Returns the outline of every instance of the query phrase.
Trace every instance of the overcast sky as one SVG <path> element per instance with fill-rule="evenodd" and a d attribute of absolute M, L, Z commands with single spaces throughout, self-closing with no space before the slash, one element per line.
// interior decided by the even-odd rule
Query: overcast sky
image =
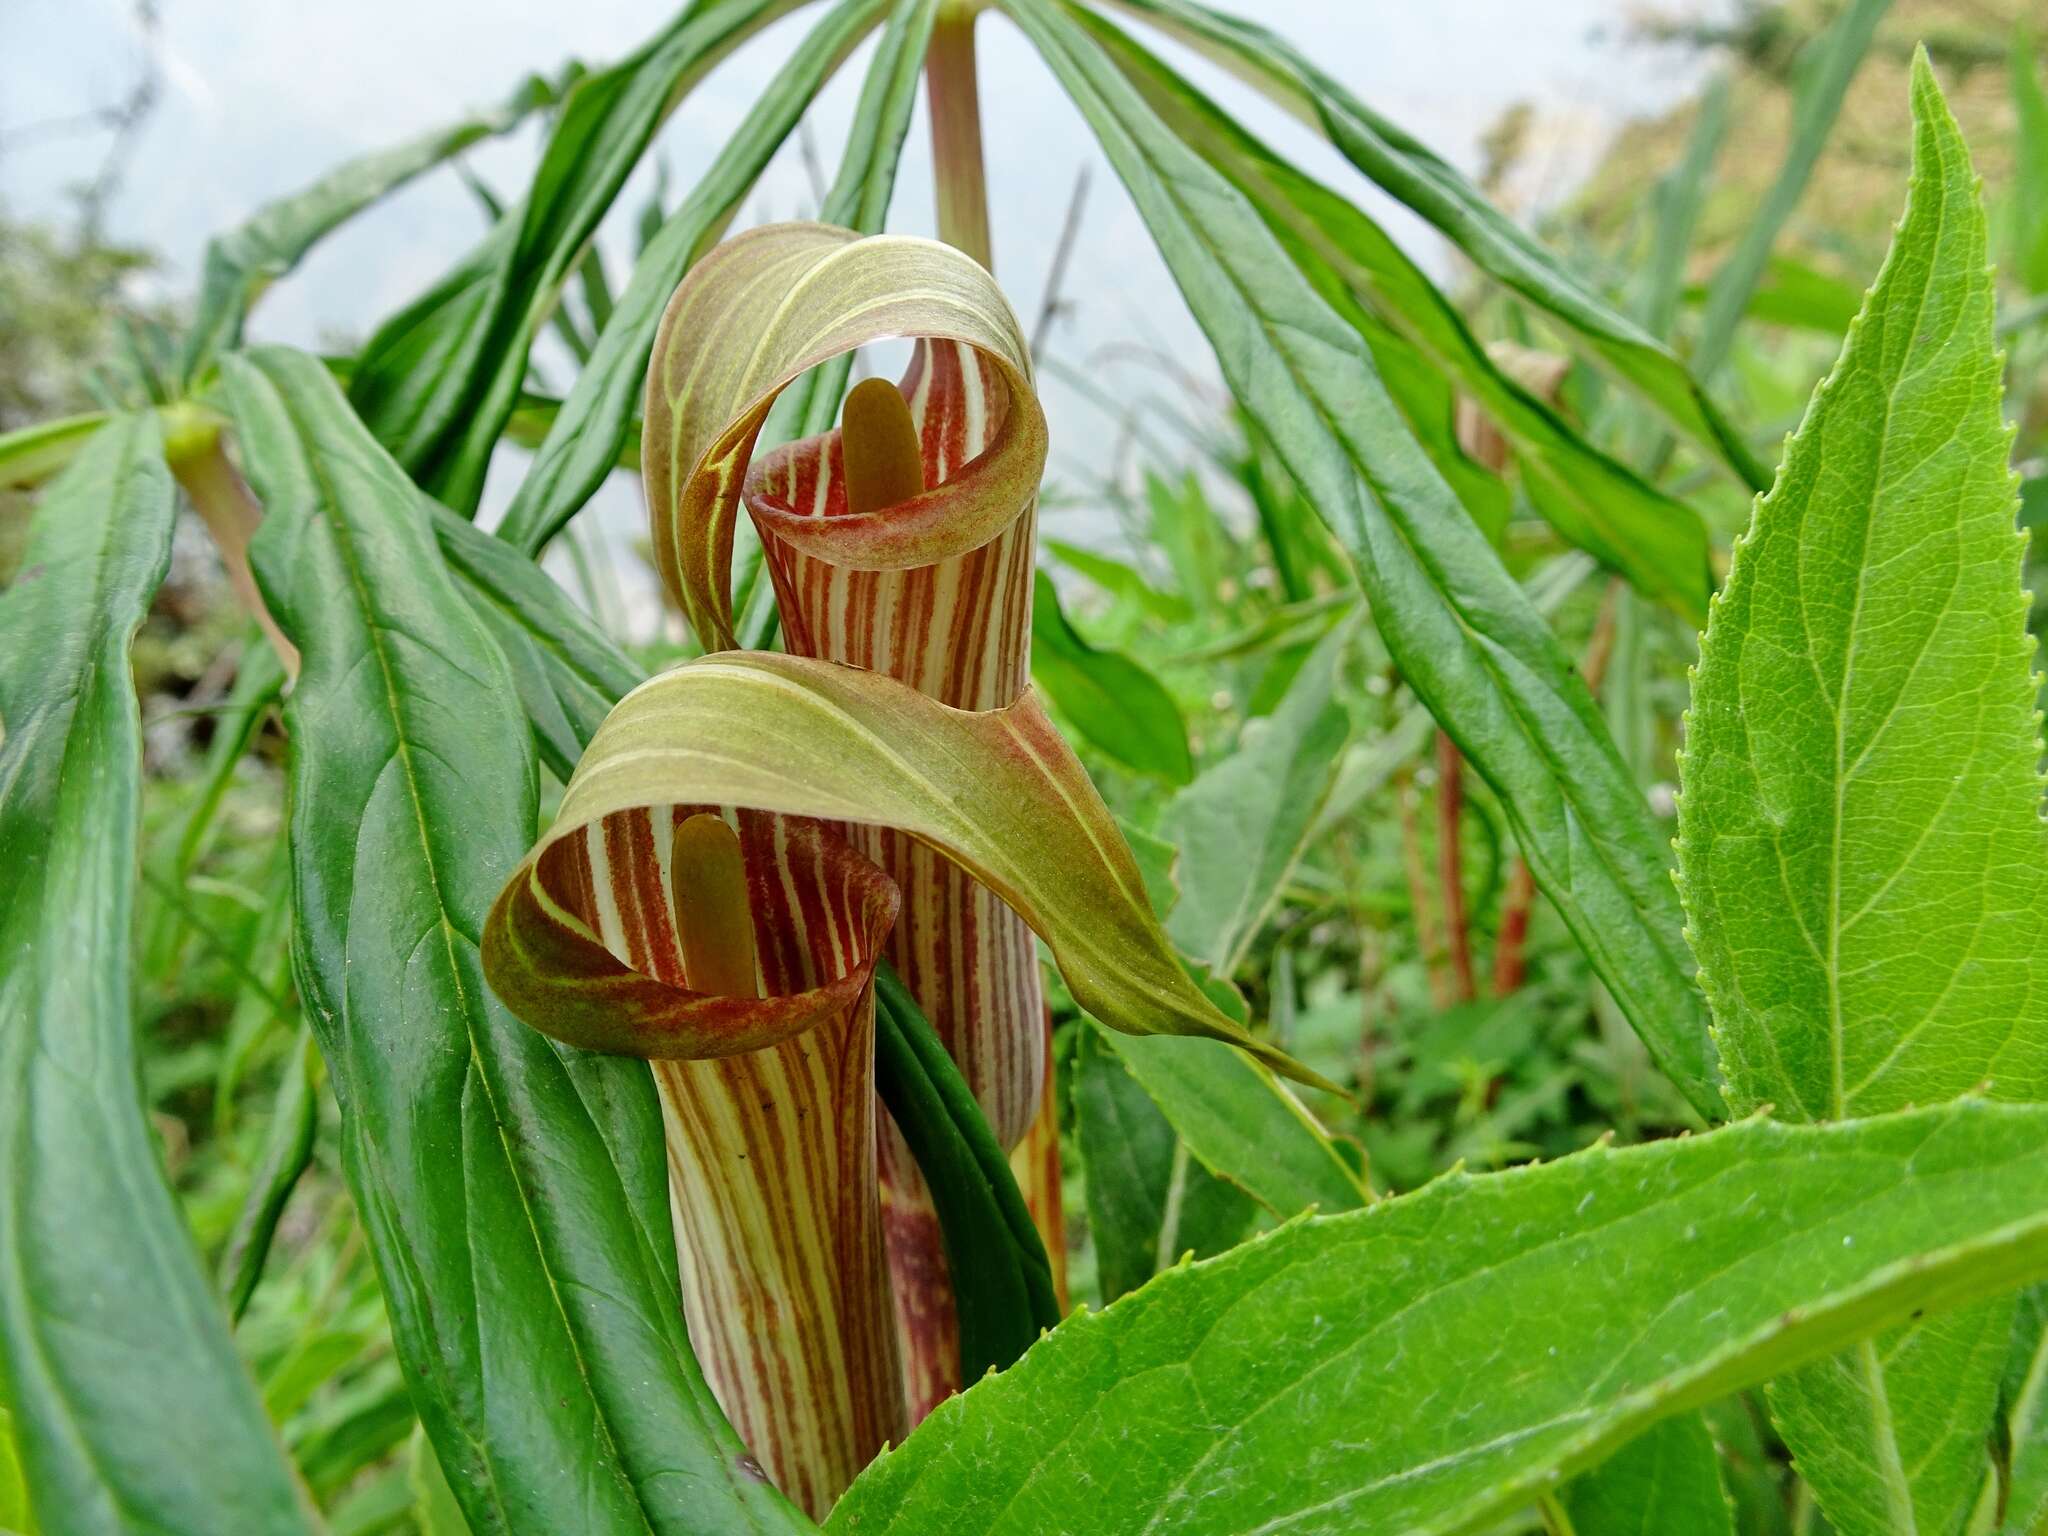
<path fill-rule="evenodd" d="M 395 141 L 499 98 L 528 69 L 550 71 L 571 55 L 597 66 L 629 52 L 664 20 L 660 0 L 355 0 L 340 6 L 284 0 L 159 0 L 162 91 L 106 218 L 110 233 L 161 251 L 170 289 L 191 291 L 205 238 L 348 156 Z M 1478 168 L 1482 135 L 1517 101 L 1531 104 L 1542 126 L 1542 148 L 1517 191 L 1525 201 L 1559 196 L 1631 118 L 1664 107 L 1694 84 L 1691 60 L 1627 43 L 1628 0 L 1261 0 L 1245 9 L 1300 44 L 1354 90 L 1468 172 Z M 997 271 L 1026 322 L 1037 312 L 1070 188 L 1081 165 L 1097 166 L 1066 289 L 1075 309 L 1052 350 L 1128 397 L 1163 387 L 1134 351 L 1164 348 L 1213 377 L 1213 367 L 1134 211 L 1046 70 L 1008 22 L 990 16 L 979 27 Z M 132 0 L 0 0 L 0 201 L 13 215 L 63 215 L 69 189 L 100 163 L 103 134 L 18 136 L 20 129 L 119 100 L 143 59 Z M 312 345 L 352 342 L 433 280 L 478 237 L 482 226 L 472 195 L 445 171 L 424 179 L 332 238 L 265 298 L 251 326 L 255 337 Z M 677 189 L 689 186 L 817 13 L 814 6 L 783 20 L 738 52 L 689 97 L 657 141 Z M 1440 240 L 1375 192 L 1307 130 L 1201 60 L 1166 45 L 1163 50 L 1270 143 L 1371 207 L 1435 271 L 1448 267 Z M 1076 392 L 1048 382 L 1056 474 L 1071 481 L 1105 469 L 1114 428 Z M 800 215 L 813 205 L 809 180 L 792 138 L 735 226 Z M 899 232 L 933 232 L 921 102 L 889 222 Z M 814 105 L 810 123 L 828 179 L 863 75 L 865 48 Z M 531 129 L 470 151 L 468 165 L 510 199 L 530 172 L 539 139 Z M 622 273 L 633 214 L 652 187 L 651 161 L 629 188 L 601 241 Z M 509 454 L 492 478 L 496 501 L 523 466 Z M 630 500 L 613 496 L 606 522 L 638 519 Z"/>

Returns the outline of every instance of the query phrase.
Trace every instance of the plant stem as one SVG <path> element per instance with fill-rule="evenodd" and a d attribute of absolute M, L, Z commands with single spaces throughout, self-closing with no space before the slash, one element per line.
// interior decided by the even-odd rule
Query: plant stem
<path fill-rule="evenodd" d="M 1462 1003 L 1474 999 L 1476 991 L 1462 870 L 1462 758 L 1454 742 L 1440 730 L 1435 734 L 1438 775 L 1438 871 L 1454 999 Z"/>
<path fill-rule="evenodd" d="M 258 622 L 291 679 L 298 677 L 300 654 L 269 613 L 253 577 L 248 558 L 248 544 L 263 516 L 262 508 L 225 454 L 218 423 L 195 415 L 173 424 L 166 434 L 166 456 L 173 473 L 206 526 L 224 564 L 232 587 Z"/>
<path fill-rule="evenodd" d="M 974 29 L 980 7 L 977 0 L 942 0 L 925 57 L 939 239 L 958 248 L 992 271 L 992 252 L 978 95 Z"/>
<path fill-rule="evenodd" d="M 1403 862 L 1417 942 L 1425 967 L 1433 1004 L 1440 1010 L 1452 1002 L 1450 980 L 1443 967 L 1443 946 L 1428 895 L 1428 882 L 1415 811 L 1412 768 L 1404 766 L 1398 775 L 1396 797 L 1399 816 Z"/>

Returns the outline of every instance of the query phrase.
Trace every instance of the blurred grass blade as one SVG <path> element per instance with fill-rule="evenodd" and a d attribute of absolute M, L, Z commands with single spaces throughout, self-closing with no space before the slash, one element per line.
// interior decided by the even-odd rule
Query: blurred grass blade
<path fill-rule="evenodd" d="M 1726 74 L 1716 76 L 1699 97 L 1695 119 L 1682 156 L 1653 186 L 1649 201 L 1654 222 L 1649 251 L 1639 276 L 1638 310 L 1645 329 L 1658 339 L 1668 341 L 1676 322 L 1697 223 L 1728 126 L 1730 86 Z"/>
<path fill-rule="evenodd" d="M 482 139 L 510 131 L 534 111 L 555 102 L 555 87 L 538 75 L 528 76 L 501 105 L 390 148 L 364 155 L 335 168 L 302 191 L 266 204 L 240 225 L 208 242 L 196 314 L 187 335 L 179 372 L 188 388 L 222 351 L 238 346 L 246 314 L 266 286 L 290 271 L 319 240 L 388 194 Z"/>
<path fill-rule="evenodd" d="M 369 438 L 317 361 L 279 348 L 226 358 L 223 371 L 251 482 L 268 510 L 251 552 L 271 610 L 306 660 L 289 706 L 296 972 L 342 1107 L 344 1164 L 377 1261 L 398 1349 L 423 1421 L 477 1536 L 512 1531 L 794 1533 L 804 1521 L 742 1464 L 742 1449 L 698 1373 L 680 1318 L 658 1108 L 644 1067 L 560 1049 L 513 1020 L 485 989 L 475 947 L 490 894 L 515 864 L 536 817 L 535 765 L 510 671 L 486 630 L 466 609 L 419 513 L 419 492 Z"/>
<path fill-rule="evenodd" d="M 271 1108 L 271 1124 L 254 1180 L 235 1225 L 223 1263 L 223 1289 L 231 1317 L 239 1323 L 258 1284 L 283 1210 L 312 1158 L 318 1115 L 315 1048 L 310 1028 L 302 1025 Z"/>
<path fill-rule="evenodd" d="M 2048 841 L 2042 826 L 2038 696 L 2001 384 L 1987 225 L 1968 151 L 1922 53 L 1913 66 L 1914 157 L 1906 207 L 1884 266 L 1741 541 L 1699 652 L 1681 763 L 1679 871 L 1690 937 L 1713 1008 L 1729 1103 L 1739 1111 L 1769 1100 L 1791 1118 L 1834 1121 L 1977 1092 L 2048 1101 Z M 1834 1528 L 1845 1536 L 1960 1529 L 1990 1471 L 1986 1448 L 2012 1310 L 2002 1301 L 1881 1337 L 1775 1384 L 1772 1413 Z"/>
<path fill-rule="evenodd" d="M 1059 605 L 1057 590 L 1043 571 L 1036 573 L 1032 615 L 1032 677 L 1064 718 L 1095 747 L 1125 767 L 1176 785 L 1186 785 L 1193 776 L 1185 723 L 1172 697 L 1154 675 L 1124 653 L 1095 648 L 1072 627 Z"/>
<path fill-rule="evenodd" d="M 686 272 L 718 237 L 816 94 L 881 17 L 889 0 L 840 0 L 795 50 L 723 147 L 712 168 L 645 248 L 504 518 L 498 535 L 529 553 L 537 553 L 589 498 L 613 468 L 644 388 L 649 356 L 665 305 Z"/>
<path fill-rule="evenodd" d="M 870 1467 L 834 1510 L 826 1529 L 841 1536 L 1024 1536 L 1039 1510 L 1085 1508 L 1090 1536 L 1231 1536 L 1260 1528 L 1450 1536 L 1502 1528 L 1566 1476 L 1595 1464 L 1660 1419 L 1767 1379 L 1924 1309 L 1933 1314 L 2047 1275 L 2048 1108 L 1971 1103 L 1813 1129 L 1759 1121 L 1618 1151 L 1601 1146 L 1555 1163 L 1476 1177 L 1455 1172 L 1412 1194 L 1343 1216 L 1301 1221 L 1219 1258 L 1162 1276 L 1102 1314 L 1073 1316 L 1014 1368 L 972 1389 Z"/>
<path fill-rule="evenodd" d="M 1371 342 L 1381 376 L 1394 388 L 1398 365 L 1376 332 L 1389 331 L 1415 356 L 1420 375 L 1441 391 L 1451 379 L 1498 424 L 1512 445 L 1533 502 L 1563 535 L 1696 624 L 1704 622 L 1709 579 L 1706 531 L 1697 514 L 1585 441 L 1550 406 L 1500 368 L 1426 274 L 1358 207 L 1294 169 L 1157 58 L 1105 20 L 1088 14 L 1087 24 L 1163 122 L 1236 185 L 1331 304 L 1343 314 L 1354 297 L 1370 315 L 1349 315 Z M 1434 456 L 1449 479 L 1459 471 L 1441 450 Z M 1404 411 L 1418 428 L 1417 411 L 1404 400 Z"/>
<path fill-rule="evenodd" d="M 636 688 L 607 719 L 579 766 L 552 827 L 501 894 L 486 929 L 486 964 L 493 987 L 537 1027 L 596 1048 L 647 1050 L 674 1008 L 671 993 L 621 965 L 550 892 L 561 850 L 610 814 L 657 805 L 724 805 L 896 828 L 957 864 L 997 894 L 1044 938 L 1078 1002 L 1112 1026 L 1131 1032 L 1202 1035 L 1239 1045 L 1284 1073 L 1303 1069 L 1220 1012 L 1181 969 L 1149 908 L 1138 870 L 1098 795 L 1029 692 L 1005 710 L 952 710 L 883 675 L 803 657 L 726 651 L 683 664 Z"/>
<path fill-rule="evenodd" d="M 1769 475 L 1674 352 L 1596 296 L 1543 245 L 1486 201 L 1456 170 L 1421 143 L 1352 95 L 1342 84 L 1285 40 L 1263 27 L 1189 0 L 1112 0 L 1121 8 L 1163 28 L 1244 78 L 1323 134 L 1369 179 L 1431 223 L 1483 271 L 1568 328 L 1605 364 L 1755 490 L 1766 488 Z"/>
<path fill-rule="evenodd" d="M 312 1528 L 165 1178 L 139 1095 L 130 1000 L 142 737 L 127 650 L 169 563 L 175 494 L 152 416 L 109 421 L 46 493 L 33 521 L 23 570 L 0 601 L 0 723 L 0 956 L 0 1249 L 0 1395 L 10 1405 L 29 1495 L 44 1533 L 306 1533 Z"/>
<path fill-rule="evenodd" d="M 1798 204 L 1834 126 L 1845 95 L 1892 0 L 1850 0 L 1825 33 L 1815 40 L 1801 62 L 1793 109 L 1792 137 L 1777 177 L 1752 215 L 1745 219 L 1739 244 L 1711 280 L 1699 334 L 1692 351 L 1692 364 L 1699 378 L 1710 380 L 1728 356 L 1739 323 L 1765 270 L 1779 234 Z"/>
<path fill-rule="evenodd" d="M 530 347 L 596 228 L 664 117 L 721 58 L 801 0 L 699 0 L 620 65 L 582 77 L 565 99 L 527 195 L 476 250 L 425 295 L 380 327 L 363 349 L 350 382 L 349 396 L 367 425 L 417 483 L 458 512 L 473 514 L 489 459 L 526 376 Z"/>
<path fill-rule="evenodd" d="M 1375 622 L 1403 676 L 1494 790 L 1533 873 L 1658 1063 L 1703 1114 L 1719 1113 L 1706 1026 L 1660 836 L 1589 695 L 1548 628 L 1410 437 L 1354 328 L 1330 310 L 1240 193 L 1170 132 L 1060 0 L 1005 0 L 1005 4 L 1091 123 L 1144 218 L 1239 400 L 1269 435 L 1294 479 L 1351 551 Z"/>
<path fill-rule="evenodd" d="M 1058 1325 L 1060 1312 L 1046 1251 L 1005 1156 L 941 1039 L 894 971 L 886 965 L 877 970 L 877 1080 L 882 1099 L 910 1147 L 938 1212 L 956 1304 L 962 1381 L 971 1383 L 1015 1363 L 1044 1330 Z"/>
<path fill-rule="evenodd" d="M 2012 267 L 2029 292 L 2048 295 L 2048 91 L 2041 82 L 2042 57 L 2038 35 L 2031 26 L 2017 28 L 2010 47 L 2009 63 L 2015 120 L 2015 185 L 2012 195 Z"/>

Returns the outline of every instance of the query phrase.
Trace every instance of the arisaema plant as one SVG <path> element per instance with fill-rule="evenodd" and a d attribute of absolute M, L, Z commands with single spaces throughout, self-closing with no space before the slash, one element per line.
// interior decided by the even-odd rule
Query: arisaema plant
<path fill-rule="evenodd" d="M 1688 363 L 1604 297 L 1302 49 L 1191 0 L 998 0 L 1095 131 L 1216 356 L 1264 476 L 1294 488 L 1287 622 L 1305 639 L 1261 730 L 1197 777 L 1171 698 L 1068 626 L 1036 557 L 1048 434 L 1029 343 L 991 268 L 981 133 L 1025 131 L 975 79 L 976 3 L 837 0 L 821 12 L 698 185 L 654 226 L 614 297 L 590 241 L 667 114 L 788 0 L 697 0 L 627 60 L 348 166 L 216 241 L 184 346 L 145 351 L 124 408 L 0 439 L 8 484 L 44 486 L 27 561 L 0 603 L 0 1315 L 6 1432 L 34 1532 L 293 1533 L 322 1528 L 305 1468 L 283 1455 L 233 1336 L 310 1137 L 311 1056 L 224 1299 L 201 1270 L 138 1104 L 130 972 L 142 747 L 126 649 L 165 570 L 181 486 L 266 636 L 247 699 L 285 698 L 291 982 L 340 1112 L 342 1159 L 437 1495 L 429 1528 L 497 1532 L 1446 1532 L 1495 1529 L 1532 1510 L 1555 1531 L 1730 1531 L 1714 1405 L 1754 1386 L 1837 1532 L 2038 1531 L 2046 1509 L 2039 1282 L 2048 1278 L 2048 1027 L 2037 740 L 1981 205 L 1962 140 L 1923 59 L 1915 68 L 1913 174 L 1896 244 L 1772 484 L 1715 397 L 1716 331 Z M 1304 850 L 1358 805 L 1348 719 L 1330 697 L 1367 635 L 1416 704 L 1377 750 L 1472 769 L 1550 907 L 1701 1133 L 1387 1194 L 1317 1113 L 1326 1089 L 1231 986 Z M 471 254 L 345 358 L 246 343 L 247 310 L 323 233 L 466 144 L 549 111 L 534 181 Z M 1627 600 L 1705 627 L 1678 826 L 1683 900 L 1638 778 L 1545 616 L 1558 581 L 1516 580 L 1501 552 L 1510 513 L 1609 571 Z M 1154 49 L 1159 36 L 1203 50 L 1307 121 L 1629 402 L 1628 453 L 1578 423 L 1455 306 L 1355 200 L 1270 151 Z M 621 462 L 640 468 L 655 564 L 694 644 L 649 677 L 535 563 Z M 821 220 L 725 232 L 820 88 L 872 34 L 866 84 Z M 1070 1311 L 1048 988 L 1082 1020 L 1073 1087 L 1106 1311 Z M 1111 814 L 1054 715 L 1178 789 L 1157 836 Z M 929 90 L 940 242 L 882 233 L 919 80 Z M 1823 134 L 1883 6 L 1854 4 L 1823 38 L 1803 88 L 1801 133 Z M 527 392 L 533 347 L 574 281 L 588 301 L 581 371 L 559 400 Z M 1708 528 L 1680 488 L 1703 480 L 1764 495 L 1720 591 Z M 487 467 L 508 435 L 532 448 L 494 530 L 477 525 Z M 1177 1264 L 1202 1202 L 1237 1213 L 1216 1257 Z M 907 371 L 846 387 L 858 349 L 909 340 Z M 1740 314 L 1763 263 L 1740 253 L 1707 312 Z M 1106 1276 L 1119 1221 L 1156 1248 Z"/>

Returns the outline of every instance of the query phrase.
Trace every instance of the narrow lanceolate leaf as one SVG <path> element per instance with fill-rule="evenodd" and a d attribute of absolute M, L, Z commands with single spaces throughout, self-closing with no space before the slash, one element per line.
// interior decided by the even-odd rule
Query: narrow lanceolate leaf
<path fill-rule="evenodd" d="M 1236 1186 L 1276 1215 L 1287 1217 L 1312 1209 L 1328 1214 L 1357 1208 L 1369 1199 L 1363 1178 L 1306 1106 L 1267 1067 L 1213 1042 L 1118 1035 L 1107 1040 L 1110 1048 L 1171 1124 L 1195 1161 L 1209 1173 Z"/>
<path fill-rule="evenodd" d="M 1843 100 L 1891 0 L 1852 0 L 1802 60 L 1803 74 L 1795 97 L 1792 130 L 1783 165 L 1762 203 L 1745 222 L 1743 237 L 1711 282 L 1692 361 L 1701 378 L 1710 378 L 1728 355 L 1738 323 L 1766 269 L 1776 237 L 1797 206 L 1832 131 Z"/>
<path fill-rule="evenodd" d="M 743 498 L 764 554 L 788 651 L 882 672 L 953 708 L 987 710 L 1013 704 L 1028 682 L 1036 495 L 1047 444 L 1021 327 L 984 267 L 948 246 L 795 223 L 764 228 L 730 241 L 691 273 L 666 310 L 647 384 L 644 472 L 658 566 L 708 650 L 733 644 L 730 573 L 735 505 Z M 1015 1148 L 1041 1109 L 1047 1045 L 1039 977 L 1029 931 L 987 886 L 885 822 L 851 834 L 902 890 L 906 914 L 891 940 L 890 959 L 953 1053 L 1003 1147 Z M 891 1250 L 914 1416 L 956 1385 L 938 1229 L 899 1141 L 885 1137 L 882 1168 L 890 1198 Z M 873 381 L 847 398 L 857 429 L 804 438 L 756 459 L 753 449 L 778 392 L 806 371 L 868 342 L 902 334 L 917 340 L 901 384 Z M 1056 1185 L 1045 1185 L 1038 1206 L 1049 1231 Z"/>
<path fill-rule="evenodd" d="M 45 421 L 0 436 L 0 489 L 30 489 L 59 473 L 107 420 L 106 413 L 91 413 Z"/>
<path fill-rule="evenodd" d="M 1029 693 L 1007 709 L 973 713 L 949 709 L 884 676 L 803 658 L 763 653 L 727 653 L 688 662 L 641 685 L 606 721 L 577 770 L 554 826 L 500 896 L 488 925 L 485 948 L 492 986 L 537 1027 L 595 1048 L 656 1055 L 672 1000 L 602 954 L 584 925 L 569 919 L 548 892 L 553 851 L 612 813 L 657 804 L 727 804 L 820 819 L 894 826 L 975 874 L 1041 934 L 1079 1003 L 1109 1025 L 1135 1033 L 1193 1034 L 1238 1043 L 1286 1072 L 1302 1070 L 1221 1013 L 1181 969 L 1150 911 L 1139 871 L 1085 775 Z"/>
<path fill-rule="evenodd" d="M 1569 1519 L 1571 1536 L 1736 1536 L 1732 1507 L 1723 1485 L 1715 1442 L 1704 1418 L 1695 1411 L 1663 1420 L 1564 1488 L 1558 1498 Z"/>
<path fill-rule="evenodd" d="M 187 336 L 180 372 L 188 385 L 224 350 L 237 346 L 247 311 L 266 286 L 291 270 L 320 238 L 387 195 L 484 138 L 510 131 L 534 111 L 555 101 L 555 88 L 538 76 L 528 76 L 501 105 L 400 144 L 347 162 L 297 193 L 266 204 L 242 224 L 208 243 L 197 310 Z"/>
<path fill-rule="evenodd" d="M 1071 1318 L 1015 1367 L 953 1400 L 868 1471 L 833 1511 L 828 1530 L 861 1536 L 1177 1533 L 1384 1531 L 1440 1536 L 1488 1528 L 1662 1418 L 1763 1380 L 1908 1316 L 1995 1295 L 2048 1271 L 2048 1220 L 2038 1195 L 2048 1174 L 2048 1109 L 1969 1103 L 1818 1129 L 1755 1120 L 1700 1136 L 1478 1177 L 1459 1174 L 1352 1215 L 1301 1221 L 1219 1258 L 1162 1276 L 1104 1313 Z"/>
<path fill-rule="evenodd" d="M 1167 65 L 1101 17 L 1090 14 L 1087 23 L 1164 122 L 1237 186 L 1341 311 L 1356 299 L 1370 314 L 1355 317 L 1371 341 L 1382 329 L 1415 355 L 1424 373 L 1439 384 L 1453 379 L 1508 436 L 1535 506 L 1566 536 L 1696 623 L 1704 620 L 1709 584 L 1706 531 L 1697 514 L 1587 443 L 1540 398 L 1500 369 L 1428 277 L 1363 210 L 1298 171 L 1243 129 Z M 1393 382 L 1386 340 L 1373 346 L 1381 372 Z"/>
<path fill-rule="evenodd" d="M 510 671 L 437 554 L 414 487 L 373 442 L 315 360 L 274 348 L 222 364 L 250 479 L 267 511 L 251 552 L 267 603 L 306 658 L 290 703 L 295 969 L 343 1111 L 344 1164 L 374 1252 L 411 1392 L 474 1531 L 793 1532 L 803 1523 L 751 1470 L 695 1366 L 675 1304 L 678 1282 L 667 1218 L 658 1105 L 643 1067 L 564 1050 L 532 1034 L 488 995 L 476 944 L 491 893 L 515 863 L 535 817 L 535 768 Z"/>
<path fill-rule="evenodd" d="M 1687 433 L 1758 490 L 1767 482 L 1765 472 L 1674 352 L 1597 297 L 1544 246 L 1494 207 L 1454 169 L 1417 140 L 1361 101 L 1299 50 L 1265 27 L 1188 0 L 1116 0 L 1117 4 L 1187 42 L 1248 80 L 1323 134 L 1368 178 L 1441 230 L 1477 267 L 1570 329 L 1591 352 Z"/>
<path fill-rule="evenodd" d="M 1915 160 L 1906 213 L 1883 271 L 1741 542 L 1701 647 L 1681 775 L 1679 864 L 1690 935 L 1713 1008 L 1730 1101 L 1739 1109 L 1769 1100 L 1796 1119 L 1836 1119 L 1949 1098 L 1983 1084 L 1999 1098 L 2048 1098 L 2048 840 L 2040 820 L 2039 746 L 2008 430 L 2001 418 L 1985 223 L 1966 149 L 1923 60 L 1914 74 Z M 1782 1429 L 1835 1526 L 1850 1536 L 1899 1528 L 1946 1530 L 1971 1506 L 1987 1469 L 1984 1448 L 2006 1322 L 1997 1306 L 1874 1341 L 1779 1386 L 1773 1404 Z"/>
<path fill-rule="evenodd" d="M 937 1210 L 956 1299 L 961 1378 L 969 1382 L 1013 1364 L 1061 1316 L 1050 1260 L 1008 1162 L 946 1047 L 892 968 L 877 970 L 877 1085 L 893 1121 L 909 1144 Z"/>
<path fill-rule="evenodd" d="M 1246 724 L 1236 750 L 1179 793 L 1167 806 L 1158 831 L 1180 850 L 1177 899 L 1167 929 L 1182 952 L 1226 979 L 1236 971 L 1278 899 L 1280 890 L 1307 848 L 1311 833 L 1335 783 L 1340 759 L 1351 734 L 1350 718 L 1335 689 L 1357 625 L 1347 619 L 1322 638 L 1302 665 L 1273 714 Z"/>
<path fill-rule="evenodd" d="M 1059 605 L 1057 589 L 1042 571 L 1036 576 L 1032 616 L 1031 675 L 1062 717 L 1095 747 L 1127 768 L 1177 784 L 1186 784 L 1194 776 L 1184 721 L 1172 697 L 1156 677 L 1124 653 L 1094 647 L 1074 629 Z"/>
<path fill-rule="evenodd" d="M 1550 632 L 1409 434 L 1355 330 L 1323 301 L 1241 194 L 1169 131 L 1094 40 L 1055 0 L 1005 0 L 1007 6 L 1094 127 L 1212 344 L 1226 378 L 1319 512 L 1350 548 L 1373 615 L 1404 677 L 1495 790 L 1532 871 L 1661 1066 L 1703 1113 L 1719 1113 L 1705 1024 L 1660 843 L 1642 796 L 1621 761 L 1590 697 Z"/>
<path fill-rule="evenodd" d="M 1095 1249 L 1099 1292 L 1106 1303 L 1134 1289 L 1187 1254 L 1206 1259 L 1235 1246 L 1250 1226 L 1256 1207 L 1241 1190 L 1205 1170 L 1191 1157 L 1172 1126 L 1114 1052 L 1108 1037 L 1091 1025 L 1076 1032 L 1072 1082 L 1074 1133 L 1085 1172 L 1089 1226 Z"/>
<path fill-rule="evenodd" d="M 686 271 L 713 244 L 818 91 L 882 15 L 889 0 L 840 0 L 794 51 L 725 145 L 709 173 L 665 222 L 637 259 L 630 282 L 619 298 L 504 518 L 498 534 L 530 553 L 537 552 L 589 498 L 613 467 L 643 390 L 649 355 L 665 305 Z"/>
<path fill-rule="evenodd" d="M 729 51 L 797 4 L 799 0 L 705 0 L 692 5 L 630 59 L 578 81 L 558 117 L 527 196 L 476 250 L 419 300 L 384 324 L 365 346 L 350 380 L 350 397 L 374 434 L 420 484 L 459 512 L 473 512 L 491 452 L 525 379 L 529 349 L 596 227 L 666 113 Z"/>
<path fill-rule="evenodd" d="M 152 417 L 120 417 L 105 425 L 46 494 L 33 522 L 24 564 L 0 605 L 0 814 L 0 1067 L 0 1379 L 38 1528 L 47 1533 L 306 1533 L 312 1528 L 165 1180 L 139 1095 L 129 991 L 142 739 L 127 649 L 169 562 L 175 494 Z"/>

